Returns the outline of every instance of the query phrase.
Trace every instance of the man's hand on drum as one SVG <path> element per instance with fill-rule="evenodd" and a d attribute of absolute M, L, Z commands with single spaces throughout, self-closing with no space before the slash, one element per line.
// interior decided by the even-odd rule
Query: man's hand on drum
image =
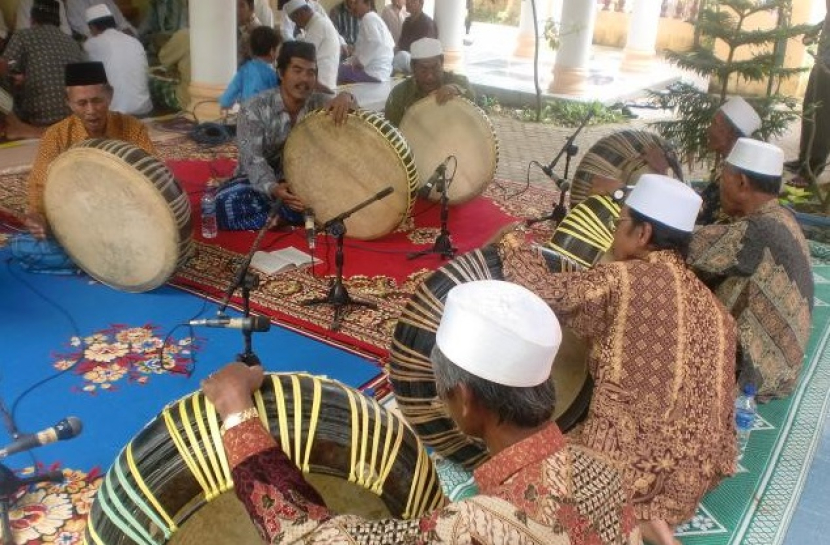
<path fill-rule="evenodd" d="M 347 118 L 349 112 L 357 107 L 357 103 L 353 95 L 347 92 L 340 92 L 328 105 L 328 111 L 333 118 L 335 125 L 343 125 Z"/>
<path fill-rule="evenodd" d="M 33 237 L 37 239 L 42 240 L 47 237 L 47 224 L 43 216 L 37 213 L 29 213 L 25 218 L 24 222 L 26 228 Z"/>
<path fill-rule="evenodd" d="M 507 236 L 511 234 L 515 234 L 516 240 L 524 240 L 525 235 L 522 231 L 525 225 L 524 222 L 514 222 L 504 226 L 491 237 L 484 246 L 499 244 Z"/>
<path fill-rule="evenodd" d="M 663 148 L 657 145 L 650 145 L 643 151 L 643 157 L 646 163 L 654 173 L 662 174 L 666 174 L 669 169 L 669 164 L 666 155 L 666 153 Z"/>
<path fill-rule="evenodd" d="M 293 210 L 300 211 L 304 210 L 305 206 L 301 199 L 294 195 L 290 190 L 287 183 L 281 182 L 276 185 L 273 190 L 272 195 L 275 199 L 279 199 L 287 206 Z"/>
<path fill-rule="evenodd" d="M 461 96 L 463 93 L 457 85 L 453 84 L 446 84 L 439 88 L 436 92 L 436 99 L 438 104 L 444 104 L 454 97 Z"/>
<path fill-rule="evenodd" d="M 209 376 L 201 382 L 201 388 L 206 398 L 215 406 L 218 413 L 223 419 L 228 415 L 243 411 L 254 406 L 252 395 L 262 385 L 264 378 L 263 368 L 259 366 L 250 367 L 240 362 L 235 362 L 227 365 L 223 368 Z"/>
<path fill-rule="evenodd" d="M 624 188 L 623 182 L 617 179 L 600 175 L 595 175 L 593 178 L 591 183 L 590 194 L 595 195 L 601 195 L 612 196 L 616 190 Z"/>

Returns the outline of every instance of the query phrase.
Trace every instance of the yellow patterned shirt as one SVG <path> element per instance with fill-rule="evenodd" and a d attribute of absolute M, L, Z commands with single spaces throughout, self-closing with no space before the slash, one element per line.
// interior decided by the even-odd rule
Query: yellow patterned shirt
<path fill-rule="evenodd" d="M 38 213 L 45 218 L 43 196 L 49 166 L 59 155 L 70 148 L 75 144 L 90 138 L 81 120 L 76 115 L 72 115 L 52 126 L 43 134 L 33 167 L 27 181 L 27 213 Z M 145 125 L 134 117 L 116 112 L 109 112 L 105 134 L 105 138 L 121 140 L 131 143 L 143 149 L 151 155 L 155 155 L 156 151 L 151 141 Z"/>

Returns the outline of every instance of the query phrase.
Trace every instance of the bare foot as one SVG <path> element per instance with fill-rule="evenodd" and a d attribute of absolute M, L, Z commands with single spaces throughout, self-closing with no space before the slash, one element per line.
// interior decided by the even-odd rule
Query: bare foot
<path fill-rule="evenodd" d="M 22 122 L 15 114 L 8 114 L 5 118 L 5 132 L 7 140 L 34 139 L 40 138 L 47 127 L 39 127 Z"/>

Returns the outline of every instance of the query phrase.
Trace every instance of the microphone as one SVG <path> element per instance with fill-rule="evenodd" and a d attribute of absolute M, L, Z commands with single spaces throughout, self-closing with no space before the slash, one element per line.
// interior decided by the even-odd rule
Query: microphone
<path fill-rule="evenodd" d="M 63 419 L 53 426 L 34 434 L 28 434 L 22 435 L 16 439 L 7 447 L 0 449 L 0 459 L 14 454 L 61 440 L 67 440 L 79 435 L 82 430 L 82 424 L 79 418 L 73 416 Z"/>
<path fill-rule="evenodd" d="M 444 177 L 448 161 L 450 157 L 447 157 L 444 161 L 437 166 L 434 172 L 424 185 L 418 190 L 418 196 L 422 198 L 427 198 L 437 183 Z"/>
<path fill-rule="evenodd" d="M 269 331 L 271 326 L 269 319 L 263 316 L 253 315 L 245 318 L 240 318 L 220 317 L 208 319 L 197 319 L 188 321 L 188 325 L 193 326 L 202 326 L 219 328 L 240 329 L 245 331 L 262 332 Z"/>
<path fill-rule="evenodd" d="M 304 219 L 307 244 L 309 249 L 314 250 L 316 246 L 316 238 L 315 217 L 312 209 L 306 208 L 304 212 Z"/>

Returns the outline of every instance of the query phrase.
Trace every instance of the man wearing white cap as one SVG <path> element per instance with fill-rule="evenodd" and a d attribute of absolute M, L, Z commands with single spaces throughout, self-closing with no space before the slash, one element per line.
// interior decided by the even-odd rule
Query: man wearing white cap
<path fill-rule="evenodd" d="M 580 272 L 551 274 L 544 259 L 512 233 L 498 243 L 505 279 L 525 285 L 537 293 L 552 307 L 563 324 L 588 341 L 589 351 L 587 365 L 595 384 L 586 420 L 571 435 L 575 441 L 608 455 L 622 465 L 645 540 L 657 544 L 673 544 L 673 527 L 692 518 L 703 495 L 734 470 L 735 450 L 733 411 L 735 384 L 735 322 L 725 308 L 683 261 L 702 199 L 690 187 L 664 175 L 642 174 L 626 200 L 617 222 L 612 249 L 614 262 Z"/>
<path fill-rule="evenodd" d="M 83 46 L 90 60 L 103 62 L 110 84 L 113 88 L 113 97 L 110 106 L 111 111 L 141 116 L 148 114 L 153 108 L 148 85 L 148 63 L 145 50 L 138 39 L 118 30 L 115 18 L 109 8 L 104 4 L 97 4 L 86 9 L 86 18 L 91 34 L 90 38 L 84 42 Z"/>
<path fill-rule="evenodd" d="M 443 50 L 440 40 L 433 38 L 423 38 L 413 43 L 411 47 L 411 59 L 410 63 L 412 75 L 393 89 L 390 94 L 385 105 L 384 115 L 395 126 L 399 125 L 407 109 L 420 99 L 434 93 L 438 104 L 444 104 L 455 96 L 461 96 L 474 101 L 474 94 L 466 77 L 445 71 L 443 67 Z"/>
<path fill-rule="evenodd" d="M 332 92 L 336 89 L 341 47 L 340 36 L 337 30 L 325 14 L 321 14 L 313 9 L 311 5 L 304 0 L 290 0 L 283 8 L 283 13 L 287 14 L 295 25 L 303 31 L 297 39 L 314 44 L 317 53 L 318 83 Z"/>
<path fill-rule="evenodd" d="M 803 234 L 791 213 L 777 203 L 783 169 L 783 152 L 777 146 L 741 137 L 726 160 L 720 185 L 720 194 L 723 211 L 736 219 L 728 224 L 707 226 L 697 230 L 692 241 L 688 263 L 703 281 L 710 286 L 736 319 L 738 326 L 738 362 L 739 382 L 755 384 L 760 399 L 788 396 L 795 388 L 809 336 L 814 289 L 808 248 Z"/>
<path fill-rule="evenodd" d="M 114 18 L 118 29 L 131 35 L 136 36 L 138 31 L 126 20 L 118 7 L 113 0 L 65 0 L 66 6 L 67 18 L 73 34 L 86 38 L 91 35 L 89 27 L 87 23 L 86 10 L 91 7 L 98 4 L 105 4 Z"/>
<path fill-rule="evenodd" d="M 307 543 L 509 544 L 520 543 L 543 545 L 559 543 L 640 544 L 639 533 L 624 490 L 622 477 L 615 465 L 587 449 L 569 444 L 551 418 L 554 408 L 554 390 L 548 377 L 562 337 L 558 322 L 550 308 L 530 291 L 514 284 L 492 280 L 462 284 L 449 291 L 432 354 L 437 391 L 461 430 L 486 442 L 491 458 L 475 470 L 480 493 L 417 519 L 369 521 L 355 516 L 339 516 L 326 508 L 322 500 L 259 420 L 251 395 L 263 383 L 262 369 L 234 363 L 202 382 L 202 389 L 225 423 L 223 439 L 237 493 L 266 543 Z"/>

